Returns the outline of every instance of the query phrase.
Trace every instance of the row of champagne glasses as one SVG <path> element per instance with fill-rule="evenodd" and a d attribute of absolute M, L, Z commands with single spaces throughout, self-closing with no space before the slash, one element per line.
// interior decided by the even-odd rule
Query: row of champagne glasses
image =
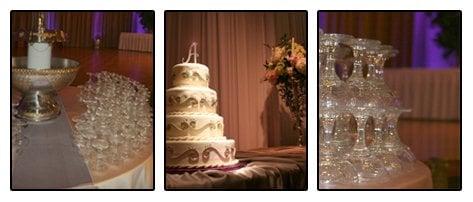
<path fill-rule="evenodd" d="M 386 180 L 403 172 L 408 171 L 415 159 L 410 149 L 401 142 L 397 133 L 397 124 L 400 114 L 409 111 L 402 108 L 398 97 L 387 85 L 384 80 L 384 62 L 398 53 L 392 46 L 382 45 L 379 40 L 356 38 L 350 35 L 331 33 L 325 33 L 319 29 L 319 71 L 320 75 L 319 92 L 319 119 L 322 132 L 319 136 L 320 149 L 319 172 L 319 183 L 330 185 Z M 367 136 L 367 124 L 370 119 L 373 124 L 373 139 L 368 145 Z M 363 73 L 365 67 L 367 71 L 366 77 Z"/>
<path fill-rule="evenodd" d="M 130 159 L 146 146 L 150 143 L 152 131 L 152 113 L 150 103 L 150 93 L 142 84 L 123 76 L 108 72 L 102 72 L 95 74 L 89 74 L 90 78 L 83 86 L 80 86 L 81 92 L 79 100 L 87 107 L 87 111 L 72 120 L 75 122 L 74 139 L 78 148 L 89 168 L 95 171 L 102 171 L 106 170 L 112 166 L 120 166 Z"/>

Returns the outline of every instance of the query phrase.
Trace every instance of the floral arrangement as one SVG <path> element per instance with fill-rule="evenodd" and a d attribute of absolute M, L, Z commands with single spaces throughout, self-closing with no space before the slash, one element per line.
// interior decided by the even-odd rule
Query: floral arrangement
<path fill-rule="evenodd" d="M 264 80 L 269 82 L 277 88 L 280 96 L 282 97 L 286 105 L 290 110 L 294 119 L 295 119 L 294 128 L 298 133 L 299 137 L 299 145 L 303 145 L 303 126 L 306 108 L 307 87 L 307 68 L 306 51 L 303 46 L 295 42 L 293 38 L 289 39 L 285 34 L 279 41 L 277 45 L 273 47 L 268 45 L 265 45 L 270 48 L 272 52 L 270 60 L 267 60 L 264 65 L 266 69 Z"/>
<path fill-rule="evenodd" d="M 272 51 L 271 59 L 264 64 L 266 68 L 265 81 L 269 81 L 271 84 L 275 85 L 286 82 L 289 78 L 293 77 L 299 79 L 306 78 L 306 51 L 304 47 L 298 43 L 294 42 L 294 38 L 290 39 L 288 39 L 286 35 L 280 39 L 278 44 L 274 47 L 267 45 Z"/>

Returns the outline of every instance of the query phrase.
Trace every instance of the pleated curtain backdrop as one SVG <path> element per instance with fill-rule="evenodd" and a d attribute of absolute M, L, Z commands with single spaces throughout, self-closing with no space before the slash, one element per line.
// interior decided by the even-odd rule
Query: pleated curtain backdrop
<path fill-rule="evenodd" d="M 57 20 L 57 24 L 59 25 L 58 29 L 60 29 L 67 33 L 68 37 L 66 42 L 64 42 L 64 47 L 92 47 L 94 42 L 92 36 L 93 12 L 56 12 Z"/>
<path fill-rule="evenodd" d="M 102 31 L 103 35 L 102 46 L 107 47 L 113 48 L 117 48 L 119 43 L 119 37 L 121 32 L 131 32 L 132 28 L 132 12 L 104 12 L 102 16 L 103 16 L 103 22 Z"/>
<path fill-rule="evenodd" d="M 320 12 L 322 22 L 318 22 L 325 27 L 323 27 L 326 33 L 340 33 L 349 34 L 359 38 L 367 38 L 379 40 L 384 44 L 388 44 L 393 46 L 400 51 L 398 56 L 388 61 L 386 65 L 388 67 L 406 67 L 411 66 L 412 60 L 412 47 L 413 42 L 412 41 L 414 17 L 412 12 Z"/>
<path fill-rule="evenodd" d="M 119 36 L 121 32 L 130 32 L 132 25 L 132 12 L 99 12 L 102 14 L 95 16 L 94 12 L 55 12 L 55 28 L 63 30 L 68 34 L 68 40 L 63 45 L 66 47 L 82 47 L 91 48 L 94 44 L 94 32 L 98 32 L 102 40 L 101 47 L 106 48 L 118 48 Z M 14 33 L 31 29 L 32 21 L 32 12 L 12 12 L 12 29 Z M 94 30 L 94 20 L 98 20 L 98 30 Z"/>
<path fill-rule="evenodd" d="M 298 137 L 292 129 L 292 121 L 288 110 L 278 96 L 277 90 L 268 83 L 262 81 L 265 70 L 263 63 L 270 55 L 270 49 L 266 48 L 264 44 L 274 45 L 278 39 L 285 34 L 295 37 L 295 39 L 306 47 L 306 39 L 307 35 L 306 28 L 307 18 L 305 13 L 270 12 L 252 12 L 248 13 L 240 12 L 231 13 L 227 12 L 167 12 L 165 16 L 166 22 L 166 40 L 165 44 L 166 58 L 166 88 L 170 87 L 170 75 L 172 66 L 181 62 L 181 59 L 187 57 L 188 49 L 192 42 L 199 43 L 198 50 L 200 55 L 199 62 L 207 65 L 210 70 L 210 88 L 215 89 L 218 94 L 219 103 L 218 113 L 224 117 L 225 129 L 225 135 L 230 138 L 235 139 L 238 149 L 244 150 L 270 146 L 295 145 Z"/>
<path fill-rule="evenodd" d="M 29 30 L 32 25 L 32 12 L 22 12 L 18 11 L 20 12 L 15 12 L 11 13 L 11 27 L 13 32 L 24 31 Z"/>
<path fill-rule="evenodd" d="M 18 40 L 18 33 L 22 31 L 26 31 L 32 28 L 32 13 L 30 12 L 12 12 L 11 15 L 11 22 L 12 38 L 13 40 L 11 44 L 11 48 L 13 49 L 19 47 L 26 47 L 26 43 L 22 42 L 23 41 Z"/>

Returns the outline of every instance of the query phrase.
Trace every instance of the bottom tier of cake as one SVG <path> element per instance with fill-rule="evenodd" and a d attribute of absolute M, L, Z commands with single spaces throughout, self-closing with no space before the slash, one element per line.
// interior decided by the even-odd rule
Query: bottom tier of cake
<path fill-rule="evenodd" d="M 234 144 L 235 144 L 234 140 L 226 139 L 227 140 L 197 141 L 166 141 L 166 168 L 206 168 L 226 166 L 233 165 L 239 162 L 235 157 L 236 150 Z"/>

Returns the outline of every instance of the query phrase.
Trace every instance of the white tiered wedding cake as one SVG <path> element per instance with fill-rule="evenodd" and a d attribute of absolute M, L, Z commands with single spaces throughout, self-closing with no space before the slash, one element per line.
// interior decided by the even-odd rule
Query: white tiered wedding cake
<path fill-rule="evenodd" d="M 235 144 L 234 140 L 228 139 L 223 135 L 224 129 L 224 125 L 223 118 L 216 113 L 217 109 L 217 96 L 216 92 L 208 87 L 209 81 L 209 70 L 207 66 L 197 63 L 197 59 L 198 55 L 196 49 L 197 44 L 193 43 L 190 48 L 187 61 L 176 65 L 172 69 L 172 86 L 167 90 L 166 99 L 166 168 L 213 168 L 231 166 L 239 163 L 235 158 Z M 193 63 L 189 62 L 193 55 Z"/>

